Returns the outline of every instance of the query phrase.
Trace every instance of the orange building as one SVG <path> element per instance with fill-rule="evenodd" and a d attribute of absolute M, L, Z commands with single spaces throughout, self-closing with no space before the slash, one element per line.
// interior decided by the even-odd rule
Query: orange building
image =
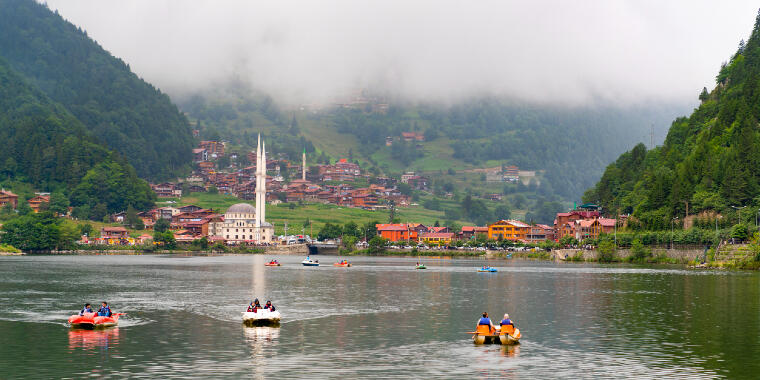
<path fill-rule="evenodd" d="M 392 241 L 411 240 L 415 241 L 418 239 L 418 235 L 417 231 L 406 224 L 375 224 L 379 235 L 385 239 Z"/>
<path fill-rule="evenodd" d="M 488 226 L 488 239 L 497 240 L 501 239 L 514 241 L 521 240 L 527 240 L 527 236 L 530 232 L 530 225 L 514 220 L 501 220 Z"/>

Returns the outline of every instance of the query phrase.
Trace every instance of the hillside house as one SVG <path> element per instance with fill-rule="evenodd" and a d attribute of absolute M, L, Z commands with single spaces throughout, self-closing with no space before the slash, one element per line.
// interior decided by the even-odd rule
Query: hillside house
<path fill-rule="evenodd" d="M 153 185 L 151 185 L 152 190 L 156 193 L 157 197 L 162 198 L 177 198 L 182 196 L 182 192 L 181 188 L 177 185 L 172 183 L 164 183 Z"/>
<path fill-rule="evenodd" d="M 217 141 L 200 141 L 199 148 L 205 149 L 210 157 L 214 157 L 214 158 L 222 156 L 225 154 L 225 148 L 224 143 Z"/>
<path fill-rule="evenodd" d="M 47 195 L 41 194 L 27 200 L 27 202 L 32 210 L 36 213 L 40 212 L 40 211 L 44 204 L 49 204 L 50 200 L 50 195 Z"/>
<path fill-rule="evenodd" d="M 11 192 L 4 189 L 0 190 L 0 207 L 2 207 L 6 205 L 7 204 L 11 204 L 12 208 L 16 209 L 18 205 L 18 195 L 15 194 Z"/>
<path fill-rule="evenodd" d="M 409 142 L 414 141 L 425 141 L 425 138 L 423 133 L 413 132 L 402 132 L 402 137 L 405 141 Z"/>
<path fill-rule="evenodd" d="M 115 227 L 107 226 L 101 228 L 100 235 L 100 239 L 126 239 L 129 237 L 128 232 L 125 227 Z"/>
<path fill-rule="evenodd" d="M 208 152 L 206 149 L 202 148 L 196 148 L 192 150 L 194 162 L 198 163 L 199 162 L 208 161 Z"/>

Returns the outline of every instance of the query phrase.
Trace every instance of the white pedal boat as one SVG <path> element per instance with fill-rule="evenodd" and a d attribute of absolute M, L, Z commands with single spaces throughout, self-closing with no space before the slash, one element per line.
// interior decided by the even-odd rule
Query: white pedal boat
<path fill-rule="evenodd" d="M 280 322 L 281 316 L 279 311 L 270 312 L 269 310 L 260 309 L 255 312 L 242 312 L 243 323 L 248 326 L 278 326 Z"/>

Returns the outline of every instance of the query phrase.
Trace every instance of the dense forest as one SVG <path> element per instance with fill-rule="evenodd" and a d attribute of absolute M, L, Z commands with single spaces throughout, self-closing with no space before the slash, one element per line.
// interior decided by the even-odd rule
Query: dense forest
<path fill-rule="evenodd" d="M 13 70 L 24 76 L 31 84 L 64 107 L 81 122 L 81 126 L 113 150 L 120 152 L 134 166 L 141 177 L 155 179 L 169 178 L 189 169 L 193 139 L 186 119 L 171 102 L 169 97 L 131 72 L 128 65 L 102 48 L 83 31 L 65 20 L 42 4 L 32 0 L 0 0 L 0 57 L 4 58 Z"/>
<path fill-rule="evenodd" d="M 484 97 L 448 107 L 432 105 L 390 106 L 388 114 L 369 114 L 355 110 L 341 110 L 333 119 L 333 124 L 339 131 L 356 135 L 363 144 L 361 151 L 370 152 L 382 148 L 386 136 L 397 136 L 406 131 L 418 131 L 424 133 L 426 140 L 430 141 L 447 136 L 454 151 L 454 157 L 476 166 L 483 166 L 487 161 L 519 166 L 522 170 L 544 170 L 543 193 L 558 195 L 567 200 L 579 199 L 582 193 L 600 174 L 608 160 L 631 146 L 629 142 L 646 140 L 651 124 L 662 124 L 666 115 L 672 114 L 672 109 L 665 107 L 648 112 L 638 108 L 623 109 L 611 106 L 589 107 L 563 107 L 548 105 L 532 105 L 488 97 Z M 409 163 L 420 157 L 413 147 L 394 147 L 393 156 Z"/>
<path fill-rule="evenodd" d="M 704 89 L 699 96 L 701 104 L 690 116 L 676 119 L 672 124 L 664 144 L 652 150 L 640 145 L 622 155 L 607 168 L 599 182 L 585 193 L 583 200 L 600 203 L 608 213 L 631 213 L 639 220 L 644 228 L 653 229 L 668 228 L 673 217 L 684 217 L 687 205 L 690 213 L 711 212 L 724 213 L 749 206 L 743 217 L 754 221 L 754 214 L 760 205 L 757 195 L 760 188 L 760 129 L 758 125 L 760 118 L 760 14 L 748 42 L 742 41 L 732 58 L 721 66 L 713 91 Z"/>
<path fill-rule="evenodd" d="M 9 180 L 31 184 L 38 189 L 71 193 L 71 203 L 82 217 L 90 217 L 90 209 L 102 209 L 98 216 L 100 220 L 107 212 L 123 211 L 130 206 L 140 209 L 145 209 L 153 204 L 156 197 L 146 182 L 138 178 L 134 169 L 118 154 L 101 145 L 86 129 L 82 123 L 62 106 L 49 98 L 12 70 L 7 63 L 0 59 L 0 139 L 5 145 L 0 151 L 0 181 Z"/>

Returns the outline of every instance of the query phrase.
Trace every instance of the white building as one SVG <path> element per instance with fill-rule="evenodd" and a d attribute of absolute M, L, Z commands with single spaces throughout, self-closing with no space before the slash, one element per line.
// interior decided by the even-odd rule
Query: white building
<path fill-rule="evenodd" d="M 247 203 L 241 203 L 235 204 L 229 207 L 224 216 L 224 221 L 218 224 L 214 229 L 217 235 L 222 237 L 229 243 L 272 243 L 274 234 L 274 227 L 265 221 L 266 213 L 266 161 L 265 142 L 262 146 L 259 136 L 259 142 L 256 152 L 256 170 L 255 207 Z"/>

